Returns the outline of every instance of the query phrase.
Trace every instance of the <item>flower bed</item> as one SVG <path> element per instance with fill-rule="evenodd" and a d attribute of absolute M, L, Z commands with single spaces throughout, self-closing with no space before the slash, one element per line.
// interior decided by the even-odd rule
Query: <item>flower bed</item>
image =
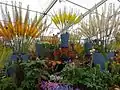
<path fill-rule="evenodd" d="M 75 87 L 74 87 L 71 85 L 59 83 L 52 82 L 42 81 L 40 88 L 40 90 L 42 89 L 43 90 L 81 90 L 79 88 Z"/>

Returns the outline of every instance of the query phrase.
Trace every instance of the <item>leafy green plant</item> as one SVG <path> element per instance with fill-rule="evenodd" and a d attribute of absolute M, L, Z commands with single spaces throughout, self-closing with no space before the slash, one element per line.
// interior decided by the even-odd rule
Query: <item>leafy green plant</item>
<path fill-rule="evenodd" d="M 12 53 L 12 49 L 9 47 L 5 46 L 2 44 L 0 44 L 0 69 L 4 68 L 4 66 L 6 62 Z"/>
<path fill-rule="evenodd" d="M 39 60 L 35 61 L 31 61 L 27 63 L 22 63 L 21 65 L 23 66 L 24 70 L 24 80 L 22 82 L 21 87 L 25 90 L 35 90 L 36 89 L 36 85 L 40 82 L 41 82 L 42 78 L 43 79 L 47 80 L 49 75 L 49 74 L 46 69 L 47 67 L 44 62 L 45 61 Z"/>
<path fill-rule="evenodd" d="M 111 64 L 111 72 L 115 74 L 119 74 L 120 72 L 120 63 L 114 62 L 112 63 Z"/>
<path fill-rule="evenodd" d="M 10 65 L 10 66 L 4 68 L 7 69 L 8 70 L 3 70 L 3 72 L 1 69 L 0 76 L 0 90 L 36 90 L 37 88 L 37 84 L 38 86 L 41 82 L 41 80 L 48 80 L 49 77 L 49 73 L 47 71 L 48 68 L 47 67 L 44 61 L 45 60 L 35 60 L 35 61 L 21 62 L 15 62 Z M 5 72 L 8 71 L 9 68 L 10 72 Z"/>
<path fill-rule="evenodd" d="M 2 79 L 0 81 L 0 90 L 16 90 L 17 87 L 13 79 L 9 77 L 2 77 Z"/>
<path fill-rule="evenodd" d="M 63 70 L 61 76 L 63 77 L 62 82 L 65 83 L 73 85 L 78 85 L 78 86 L 82 84 L 83 85 L 87 85 L 85 86 L 89 89 L 87 90 L 108 90 L 109 87 L 116 84 L 120 84 L 117 82 L 117 78 L 118 80 L 120 77 L 120 75 L 113 74 L 108 72 L 108 71 L 101 72 L 100 70 L 100 66 L 98 64 L 96 67 L 90 68 L 91 67 L 79 68 L 75 67 L 71 68 L 69 66 L 69 68 L 67 67 Z"/>

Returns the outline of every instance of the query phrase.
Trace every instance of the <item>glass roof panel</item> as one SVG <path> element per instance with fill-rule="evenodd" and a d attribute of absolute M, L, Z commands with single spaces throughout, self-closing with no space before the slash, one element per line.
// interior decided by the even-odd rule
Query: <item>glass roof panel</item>
<path fill-rule="evenodd" d="M 74 4 L 70 3 L 71 2 L 75 3 L 89 9 L 102 0 L 59 0 L 57 1 L 57 2 L 50 11 L 49 13 L 53 12 L 54 11 L 52 10 L 57 11 L 61 8 L 67 7 L 65 8 L 69 9 L 73 9 L 80 12 L 80 13 L 84 13 L 88 10 L 83 8 L 82 8 Z M 5 3 L 11 4 L 11 1 L 15 2 L 16 1 L 17 5 L 18 5 L 19 2 L 22 2 L 22 7 L 25 8 L 26 8 L 28 4 L 30 6 L 28 7 L 32 10 L 40 12 L 46 11 L 45 10 L 50 4 L 53 0 L 5 0 L 0 0 L 0 2 Z M 120 3 L 116 0 L 107 0 L 106 3 L 114 3 L 118 6 Z M 62 2 L 60 3 L 59 1 L 60 1 Z"/>

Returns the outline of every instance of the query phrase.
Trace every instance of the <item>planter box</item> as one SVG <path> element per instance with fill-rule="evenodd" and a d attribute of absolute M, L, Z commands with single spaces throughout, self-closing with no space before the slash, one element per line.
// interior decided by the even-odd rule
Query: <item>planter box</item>
<path fill-rule="evenodd" d="M 93 62 L 95 65 L 98 64 L 100 65 L 101 69 L 102 72 L 105 68 L 105 62 L 106 62 L 112 57 L 114 57 L 114 53 L 112 52 L 108 53 L 107 56 L 107 61 L 104 56 L 100 53 L 95 52 L 93 55 Z"/>

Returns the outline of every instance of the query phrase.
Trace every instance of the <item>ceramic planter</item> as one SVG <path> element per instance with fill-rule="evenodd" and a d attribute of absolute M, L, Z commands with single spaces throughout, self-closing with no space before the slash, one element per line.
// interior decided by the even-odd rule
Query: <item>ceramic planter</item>
<path fill-rule="evenodd" d="M 109 52 L 109 53 L 108 52 L 106 58 L 101 53 L 97 53 L 97 52 L 93 53 L 93 62 L 96 65 L 96 64 L 99 64 L 100 66 L 102 71 L 105 69 L 105 62 L 107 62 L 111 57 L 114 57 L 114 53 L 113 52 Z M 107 58 L 107 59 L 106 59 Z"/>
<path fill-rule="evenodd" d="M 61 47 L 67 48 L 68 46 L 69 37 L 69 33 L 65 32 L 67 33 L 61 34 Z"/>
<path fill-rule="evenodd" d="M 19 60 L 18 59 L 18 55 L 14 54 L 13 54 L 10 59 L 10 60 L 15 61 Z"/>
<path fill-rule="evenodd" d="M 36 55 L 39 57 L 47 57 L 49 54 L 49 49 L 44 47 L 44 45 L 42 44 L 36 44 Z"/>
<path fill-rule="evenodd" d="M 88 42 L 85 42 L 84 44 L 84 48 L 86 53 L 89 54 L 91 49 L 92 49 L 92 43 Z"/>
<path fill-rule="evenodd" d="M 15 68 L 11 67 L 7 69 L 6 75 L 10 77 L 11 77 L 15 74 L 16 70 Z"/>
<path fill-rule="evenodd" d="M 29 59 L 29 55 L 28 54 L 24 54 L 24 53 L 19 54 L 15 53 L 17 54 L 14 53 L 13 54 L 10 59 L 10 60 L 15 61 L 20 60 L 24 61 L 28 61 Z"/>
<path fill-rule="evenodd" d="M 21 57 L 23 62 L 27 62 L 29 59 L 29 55 L 25 54 L 21 54 Z"/>
<path fill-rule="evenodd" d="M 36 52 L 37 56 L 40 56 L 41 53 L 40 50 L 42 48 L 41 44 L 36 43 Z"/>

